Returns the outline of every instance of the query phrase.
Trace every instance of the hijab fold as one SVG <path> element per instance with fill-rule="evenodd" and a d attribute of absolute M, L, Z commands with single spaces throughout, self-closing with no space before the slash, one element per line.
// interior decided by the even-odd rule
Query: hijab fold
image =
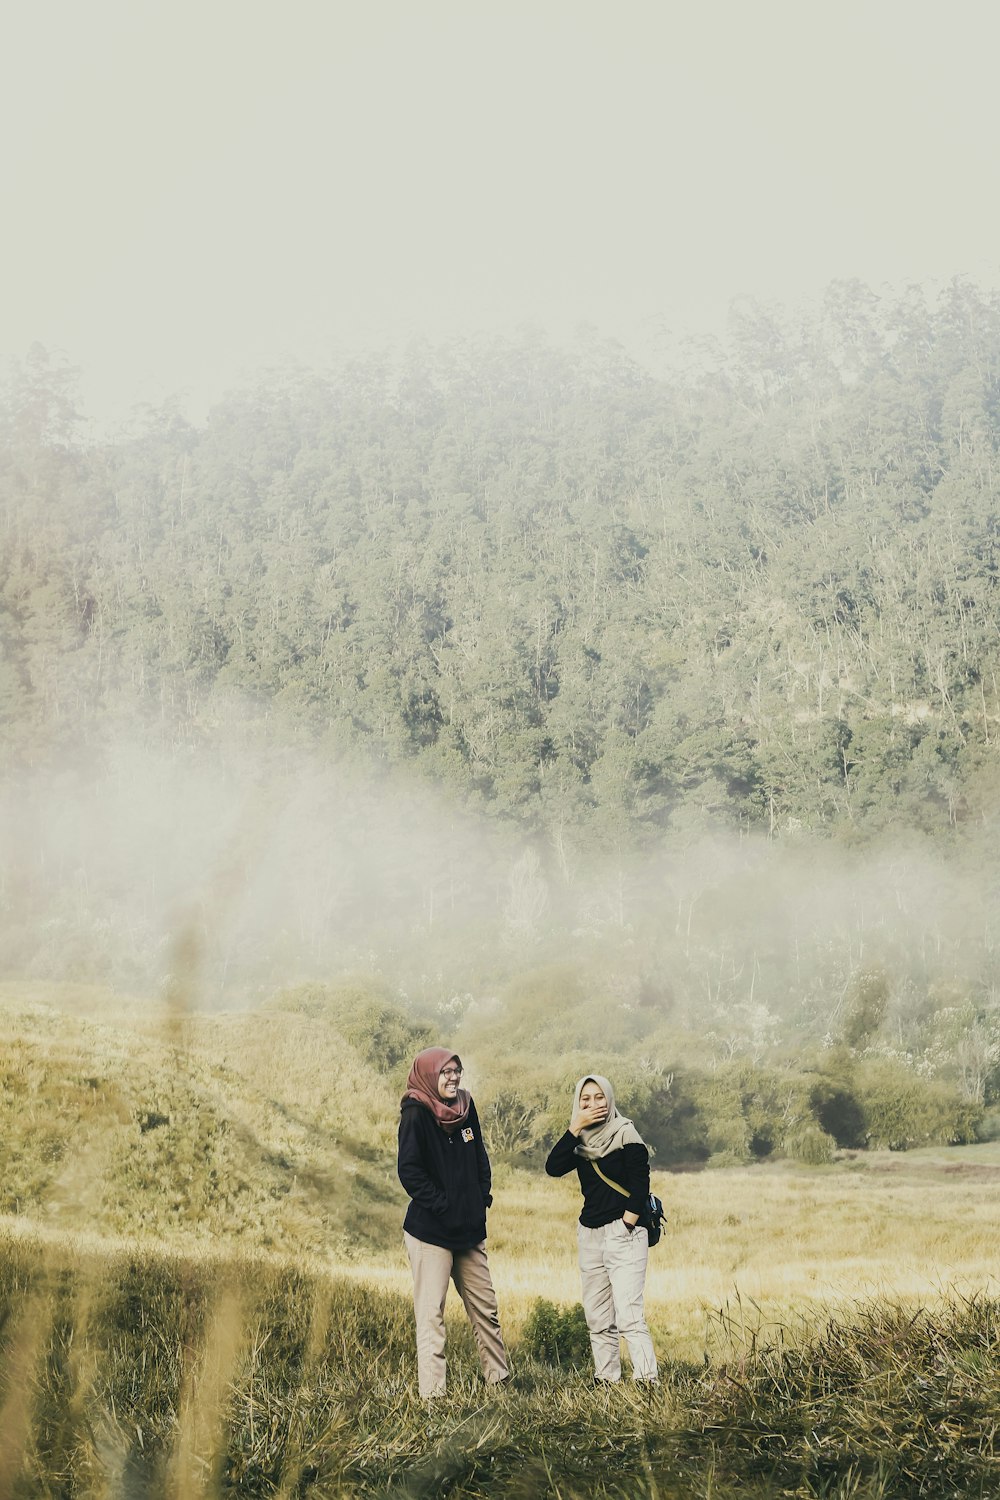
<path fill-rule="evenodd" d="M 597 1126 L 585 1128 L 581 1133 L 574 1152 L 588 1160 L 598 1159 L 629 1144 L 646 1144 L 630 1119 L 624 1116 L 617 1110 L 613 1087 L 607 1077 L 594 1073 L 588 1073 L 579 1079 L 575 1087 L 571 1119 L 575 1117 L 579 1109 L 581 1094 L 586 1083 L 591 1082 L 597 1084 L 603 1092 L 608 1104 L 608 1114 L 606 1120 Z"/>
<path fill-rule="evenodd" d="M 411 1067 L 403 1100 L 412 1099 L 431 1111 L 440 1127 L 449 1135 L 464 1124 L 469 1114 L 472 1095 L 460 1087 L 454 1101 L 443 1100 L 438 1093 L 439 1074 L 448 1062 L 454 1062 L 461 1068 L 461 1061 L 457 1054 L 444 1047 L 430 1047 L 417 1054 Z"/>

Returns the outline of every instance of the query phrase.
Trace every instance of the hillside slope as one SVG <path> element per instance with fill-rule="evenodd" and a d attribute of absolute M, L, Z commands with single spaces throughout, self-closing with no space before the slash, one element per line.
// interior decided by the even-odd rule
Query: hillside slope
<path fill-rule="evenodd" d="M 7 985 L 0 990 L 0 1211 L 68 1230 L 84 1229 L 189 1242 L 225 1236 L 248 1248 L 305 1249 L 349 1259 L 398 1222 L 401 1192 L 391 1171 L 396 1092 L 326 1022 L 295 1014 L 174 1016 L 164 1007 L 127 1005 L 95 990 Z"/>

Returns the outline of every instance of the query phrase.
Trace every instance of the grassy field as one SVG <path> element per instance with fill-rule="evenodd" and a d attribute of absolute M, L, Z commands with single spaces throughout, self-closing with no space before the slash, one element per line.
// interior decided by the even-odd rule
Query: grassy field
<path fill-rule="evenodd" d="M 995 1415 L 1000 1396 L 1000 1303 L 940 1286 L 930 1303 L 868 1296 L 830 1320 L 796 1321 L 787 1339 L 735 1290 L 722 1310 L 700 1309 L 709 1363 L 678 1359 L 658 1324 L 663 1383 L 651 1396 L 628 1384 L 611 1391 L 593 1388 L 581 1344 L 538 1339 L 535 1288 L 503 1294 L 515 1378 L 511 1389 L 493 1393 L 482 1386 L 467 1324 L 450 1309 L 450 1395 L 429 1409 L 416 1398 L 409 1298 L 357 1268 L 347 1277 L 276 1254 L 184 1253 L 32 1235 L 0 1232 L 0 1497 L 180 1500 L 236 1495 L 268 1497 L 443 1496 L 626 1500 L 630 1497 L 838 1496 L 996 1495 L 1000 1484 Z"/>
<path fill-rule="evenodd" d="M 352 1090 L 344 1090 L 345 1046 L 302 1017 L 182 1017 L 129 1007 L 88 990 L 51 996 L 14 986 L 0 996 L 0 1499 L 176 1500 L 223 1496 L 464 1496 L 641 1497 L 999 1495 L 1000 1319 L 995 1257 L 999 1225 L 1000 1146 L 852 1155 L 820 1169 L 783 1164 L 656 1177 L 670 1220 L 650 1263 L 647 1306 L 664 1377 L 658 1393 L 594 1390 L 580 1328 L 573 1231 L 579 1200 L 574 1184 L 501 1165 L 490 1223 L 491 1257 L 515 1373 L 512 1389 L 486 1392 L 461 1310 L 449 1305 L 450 1397 L 428 1411 L 416 1397 L 409 1279 L 399 1233 L 404 1201 L 394 1177 L 391 1147 L 396 1088 L 348 1056 Z"/>
<path fill-rule="evenodd" d="M 685 1174 L 654 1173 L 654 1185 L 668 1207 L 668 1225 L 660 1244 L 650 1253 L 646 1308 L 661 1351 L 676 1361 L 700 1361 L 713 1354 L 722 1321 L 733 1308 L 757 1331 L 796 1342 L 806 1338 L 830 1317 L 867 1299 L 891 1299 L 903 1305 L 926 1306 L 959 1293 L 1000 1294 L 996 1248 L 1000 1237 L 1000 1146 L 988 1145 L 898 1153 L 858 1154 L 819 1170 L 783 1164 Z M 492 1266 L 505 1311 L 517 1322 L 539 1294 L 563 1304 L 579 1300 L 575 1254 L 575 1219 L 580 1207 L 575 1180 L 552 1181 L 539 1175 L 500 1167 L 489 1228 Z M 410 1273 L 396 1239 L 382 1250 L 373 1249 L 357 1273 L 367 1281 L 407 1294 Z"/>
<path fill-rule="evenodd" d="M 1000 1216 L 1000 1147 L 986 1145 L 902 1154 L 859 1154 L 828 1168 L 808 1169 L 786 1164 L 688 1174 L 654 1174 L 654 1184 L 669 1209 L 668 1231 L 651 1255 L 647 1286 L 650 1311 L 661 1344 L 673 1358 L 698 1360 L 710 1346 L 718 1312 L 735 1303 L 757 1307 L 756 1319 L 797 1338 L 831 1313 L 870 1296 L 926 1304 L 946 1290 L 995 1290 Z M 542 1278 L 563 1301 L 577 1296 L 571 1222 L 579 1208 L 572 1184 L 553 1184 L 517 1174 L 499 1197 L 492 1231 L 498 1278 L 513 1291 L 527 1291 Z"/>

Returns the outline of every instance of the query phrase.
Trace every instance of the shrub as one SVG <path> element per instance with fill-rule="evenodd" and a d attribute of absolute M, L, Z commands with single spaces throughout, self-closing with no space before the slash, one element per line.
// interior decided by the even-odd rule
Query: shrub
<path fill-rule="evenodd" d="M 425 1024 L 413 1020 L 394 1000 L 387 983 L 372 976 L 346 976 L 332 984 L 311 983 L 281 992 L 270 1002 L 268 1008 L 293 1012 L 328 1022 L 377 1070 L 387 1072 L 408 1061 L 423 1048 L 434 1044 L 435 1036 Z"/>
<path fill-rule="evenodd" d="M 861 1048 L 876 1033 L 884 1018 L 890 995 L 888 978 L 880 969 L 858 971 L 851 979 L 843 1005 L 842 1032 L 843 1040 L 848 1047 Z"/>
<path fill-rule="evenodd" d="M 648 1067 L 637 1069 L 633 1067 L 626 1072 L 616 1067 L 616 1081 L 621 1078 L 619 1093 L 625 1111 L 634 1117 L 643 1135 L 656 1154 L 656 1165 L 664 1167 L 705 1162 L 711 1154 L 707 1123 L 695 1094 L 698 1078 L 687 1069 L 672 1068 L 669 1072 L 652 1070 Z"/>
<path fill-rule="evenodd" d="M 487 1096 L 488 1102 L 479 1106 L 480 1119 L 487 1148 L 491 1156 L 515 1156 L 528 1153 L 535 1144 L 534 1127 L 538 1112 L 537 1103 L 512 1090 L 503 1090 L 492 1096 Z"/>
<path fill-rule="evenodd" d="M 522 1346 L 530 1356 L 545 1363 L 564 1366 L 577 1366 L 584 1363 L 590 1358 L 591 1348 L 589 1333 L 583 1308 L 578 1304 L 562 1309 L 546 1299 L 538 1298 L 535 1302 L 522 1334 Z"/>
<path fill-rule="evenodd" d="M 783 1142 L 783 1150 L 788 1157 L 808 1165 L 822 1165 L 832 1160 L 836 1144 L 835 1139 L 812 1120 L 797 1126 L 786 1135 Z"/>
<path fill-rule="evenodd" d="M 567 963 L 547 965 L 515 976 L 494 1000 L 471 1006 L 463 1019 L 462 1040 L 482 1053 L 489 1049 L 504 1056 L 514 1053 L 553 1057 L 576 1051 L 586 1055 L 596 1067 L 598 1058 L 623 1057 L 651 1029 L 652 1012 L 624 1002 L 613 975 L 596 968 Z"/>
<path fill-rule="evenodd" d="M 711 1152 L 710 1164 L 716 1166 L 739 1165 L 751 1159 L 749 1130 L 744 1119 L 738 1115 L 730 1118 L 714 1119 L 709 1124 L 708 1135 Z"/>
<path fill-rule="evenodd" d="M 694 1094 L 704 1121 L 713 1164 L 722 1165 L 767 1157 L 778 1148 L 793 1122 L 809 1117 L 804 1077 L 795 1071 L 759 1067 L 742 1060 L 722 1065 L 696 1083 Z"/>
<path fill-rule="evenodd" d="M 977 1128 L 983 1113 L 981 1106 L 961 1096 L 957 1088 L 942 1082 L 923 1079 L 902 1064 L 888 1060 L 878 1060 L 860 1067 L 857 1076 L 857 1096 L 864 1114 L 867 1142 L 871 1147 L 904 1150 L 920 1145 L 969 1143 L 977 1140 Z"/>
<path fill-rule="evenodd" d="M 582 1015 L 591 1005 L 581 973 L 569 965 L 551 965 L 516 976 L 500 995 L 498 1003 L 470 1008 L 463 1021 L 463 1037 L 479 1050 L 490 1048 L 507 1053 L 552 1055 L 557 1045 L 562 1052 L 587 1046 L 592 1029 L 581 1025 Z"/>
<path fill-rule="evenodd" d="M 817 1079 L 810 1090 L 809 1106 L 820 1127 L 833 1138 L 838 1147 L 846 1149 L 860 1148 L 864 1145 L 866 1136 L 864 1112 L 856 1097 L 853 1085 L 845 1080 L 824 1076 Z"/>

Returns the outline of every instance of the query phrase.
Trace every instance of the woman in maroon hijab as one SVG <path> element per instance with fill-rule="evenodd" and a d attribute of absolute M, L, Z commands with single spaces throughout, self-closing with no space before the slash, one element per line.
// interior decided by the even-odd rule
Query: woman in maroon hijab
<path fill-rule="evenodd" d="M 472 1325 L 486 1382 L 495 1385 L 508 1380 L 509 1371 L 486 1254 L 486 1211 L 492 1202 L 490 1166 L 471 1094 L 459 1086 L 463 1067 L 458 1056 L 444 1047 L 431 1047 L 415 1057 L 401 1104 L 397 1174 L 411 1200 L 404 1221 L 404 1240 L 413 1272 L 419 1390 L 423 1399 L 444 1395 L 446 1384 L 444 1307 L 450 1279 L 454 1281 Z"/>

